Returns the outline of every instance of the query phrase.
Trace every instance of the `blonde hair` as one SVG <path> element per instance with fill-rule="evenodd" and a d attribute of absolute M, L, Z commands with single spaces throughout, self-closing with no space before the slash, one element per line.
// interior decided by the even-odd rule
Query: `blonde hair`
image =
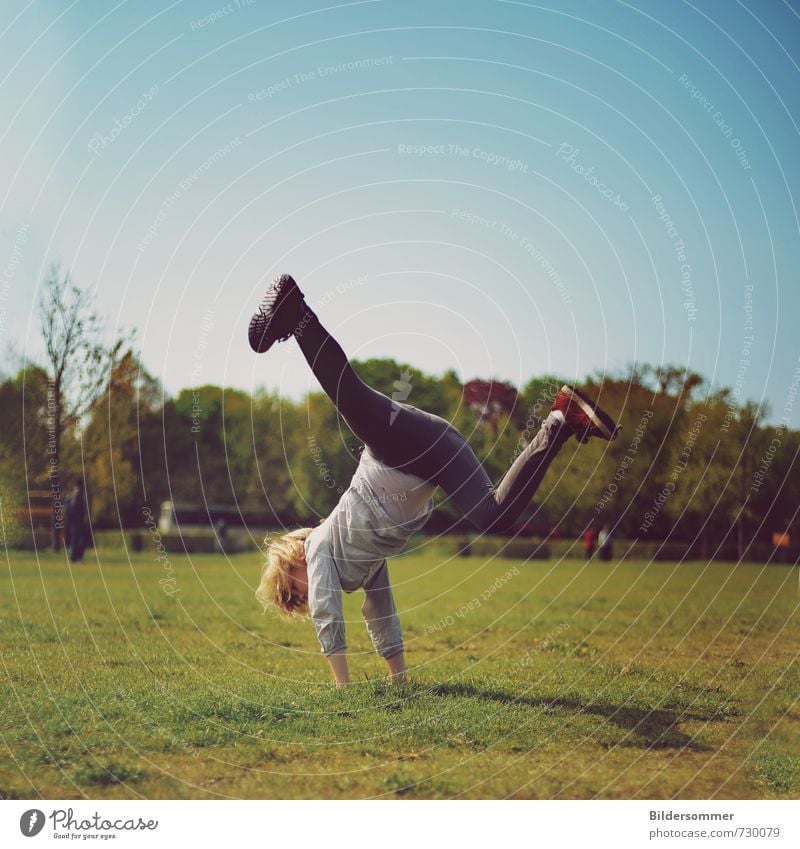
<path fill-rule="evenodd" d="M 303 601 L 295 594 L 292 579 L 290 574 L 293 567 L 305 564 L 304 541 L 311 532 L 312 528 L 301 528 L 272 540 L 266 539 L 267 555 L 262 571 L 261 580 L 255 595 L 265 610 L 272 604 L 283 617 L 307 613 L 307 603 Z"/>

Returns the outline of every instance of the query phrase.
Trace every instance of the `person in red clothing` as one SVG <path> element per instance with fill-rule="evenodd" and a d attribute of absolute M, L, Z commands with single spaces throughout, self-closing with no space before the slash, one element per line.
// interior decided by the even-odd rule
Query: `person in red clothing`
<path fill-rule="evenodd" d="M 593 556 L 598 538 L 598 531 L 591 525 L 586 531 L 584 535 L 584 547 L 586 560 L 590 560 Z"/>

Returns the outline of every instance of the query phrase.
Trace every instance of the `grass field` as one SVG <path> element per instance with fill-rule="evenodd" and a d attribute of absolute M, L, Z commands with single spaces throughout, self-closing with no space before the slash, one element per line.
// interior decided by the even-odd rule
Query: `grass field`
<path fill-rule="evenodd" d="M 89 552 L 86 564 L 69 568 L 61 557 L 12 554 L 4 565 L 0 601 L 3 671 L 0 731 L 5 750 L 0 766 L 0 798 L 280 798 L 305 797 L 484 798 L 800 798 L 800 632 L 797 567 L 720 564 L 536 562 L 438 558 L 433 548 L 397 559 L 390 565 L 414 680 L 398 688 L 382 684 L 383 664 L 371 651 L 359 613 L 360 593 L 346 599 L 353 686 L 335 690 L 308 621 L 288 623 L 260 612 L 252 593 L 261 569 L 258 555 L 171 557 L 172 584 L 152 555 Z"/>

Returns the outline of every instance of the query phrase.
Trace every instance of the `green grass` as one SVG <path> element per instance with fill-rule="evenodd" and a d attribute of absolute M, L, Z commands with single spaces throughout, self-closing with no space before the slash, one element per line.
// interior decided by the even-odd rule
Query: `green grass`
<path fill-rule="evenodd" d="M 159 584 L 166 571 L 148 552 L 129 558 L 108 551 L 70 568 L 61 557 L 12 554 L 6 559 L 0 592 L 2 667 L 0 798 L 293 798 L 297 797 L 482 798 L 800 798 L 800 633 L 797 568 L 761 565 L 546 562 L 439 558 L 434 547 L 394 560 L 391 567 L 413 681 L 397 688 L 384 684 L 383 662 L 372 653 L 359 613 L 360 593 L 346 599 L 353 685 L 336 691 L 309 624 L 262 614 L 252 594 L 261 569 L 258 556 L 170 556 L 174 583 Z"/>

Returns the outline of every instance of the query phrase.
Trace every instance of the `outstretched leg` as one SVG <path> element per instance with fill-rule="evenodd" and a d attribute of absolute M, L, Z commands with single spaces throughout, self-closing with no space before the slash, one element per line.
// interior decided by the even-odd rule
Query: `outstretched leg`
<path fill-rule="evenodd" d="M 340 345 L 322 325 L 311 309 L 306 306 L 301 319 L 294 334 L 301 351 L 320 385 L 358 439 L 370 447 L 379 458 L 385 460 L 390 441 L 393 402 L 385 395 L 366 384 L 356 373 Z"/>
<path fill-rule="evenodd" d="M 551 413 L 543 423 L 533 439 L 515 459 L 498 486 L 494 487 L 479 460 L 461 435 L 453 428 L 453 433 L 445 442 L 438 453 L 441 468 L 437 472 L 435 481 L 444 489 L 471 524 L 482 532 L 502 532 L 510 530 L 538 489 L 550 465 L 565 442 L 573 433 L 558 413 Z"/>
<path fill-rule="evenodd" d="M 384 463 L 441 486 L 471 523 L 481 531 L 502 531 L 511 527 L 536 492 L 550 464 L 566 440 L 574 434 L 583 442 L 591 435 L 609 439 L 616 435 L 616 428 L 610 418 L 588 399 L 570 387 L 562 387 L 551 412 L 534 438 L 514 461 L 498 487 L 493 486 L 480 462 L 460 433 L 448 421 L 405 404 L 398 404 L 363 382 L 355 372 L 341 347 L 321 324 L 292 279 L 285 274 L 268 292 L 250 327 L 250 342 L 255 351 L 265 351 L 274 341 L 294 335 L 305 358 L 322 387 L 354 433 Z"/>
<path fill-rule="evenodd" d="M 319 383 L 356 436 L 370 447 L 374 455 L 388 465 L 412 472 L 427 479 L 431 449 L 444 436 L 449 424 L 442 419 L 415 409 L 409 405 L 398 404 L 362 381 L 356 373 L 340 345 L 321 324 L 318 318 L 305 302 L 302 293 L 289 275 L 283 275 L 268 291 L 250 323 L 249 338 L 252 349 L 263 353 L 276 341 L 295 337 L 303 354 Z"/>

